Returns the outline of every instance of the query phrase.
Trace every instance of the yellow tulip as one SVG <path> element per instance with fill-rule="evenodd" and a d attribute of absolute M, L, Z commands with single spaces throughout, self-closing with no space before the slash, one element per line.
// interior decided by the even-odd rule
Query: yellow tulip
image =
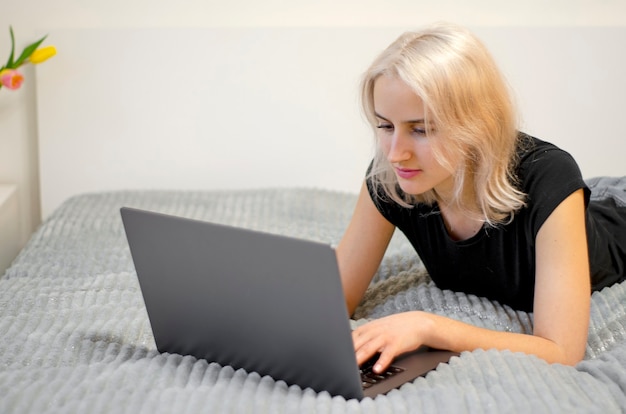
<path fill-rule="evenodd" d="M 53 46 L 47 46 L 38 49 L 33 52 L 29 58 L 29 61 L 34 64 L 38 64 L 41 63 L 55 55 L 56 55 L 56 48 Z"/>

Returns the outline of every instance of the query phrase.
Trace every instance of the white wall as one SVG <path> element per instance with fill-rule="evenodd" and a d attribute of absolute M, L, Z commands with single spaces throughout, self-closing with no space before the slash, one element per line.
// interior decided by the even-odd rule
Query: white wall
<path fill-rule="evenodd" d="M 410 0 L 360 0 L 339 1 L 333 0 L 305 1 L 283 0 L 267 0 L 261 3 L 253 0 L 181 0 L 176 2 L 148 0 L 96 0 L 87 2 L 82 0 L 19 0 L 4 4 L 0 16 L 0 59 L 4 60 L 8 52 L 8 25 L 12 24 L 16 32 L 19 47 L 46 33 L 50 35 L 49 42 L 54 44 L 56 31 L 81 28 L 212 27 L 348 27 L 415 27 L 437 20 L 447 20 L 473 26 L 566 27 L 613 26 L 626 27 L 626 3 L 622 0 L 587 0 L 583 1 L 563 0 L 555 1 L 533 0 L 522 2 L 507 2 L 499 0 L 484 0 L 468 2 L 460 0 L 430 2 Z M 0 182 L 17 183 L 21 212 L 22 244 L 39 223 L 39 195 L 36 108 L 34 89 L 35 78 L 32 71 L 27 71 L 27 83 L 22 91 L 14 92 L 0 90 Z M 46 66 L 55 64 L 51 61 L 40 68 L 39 73 L 45 73 Z M 618 113 L 615 120 L 615 129 L 619 128 Z M 557 93 L 561 93 L 566 85 L 560 85 Z M 131 59 L 122 63 L 133 64 Z M 571 122 L 581 122 L 578 117 Z"/>
<path fill-rule="evenodd" d="M 385 27 L 396 25 L 403 26 L 414 26 L 437 20 L 448 20 L 475 26 L 498 26 L 503 25 L 526 26 L 617 26 L 626 24 L 626 3 L 622 0 L 537 0 L 515 1 L 493 0 L 442 0 L 434 1 L 400 0 L 265 0 L 261 2 L 250 0 L 180 0 L 175 2 L 160 0 L 96 0 L 87 2 L 82 0 L 19 0 L 4 4 L 0 18 L 0 28 L 11 22 L 16 27 L 35 30 L 62 28 L 127 27 L 264 27 L 374 26 Z"/>
<path fill-rule="evenodd" d="M 358 189 L 371 154 L 371 134 L 361 116 L 357 102 L 359 77 L 372 58 L 402 31 L 398 28 L 322 28 L 105 29 L 56 30 L 57 45 L 67 53 L 37 73 L 42 214 L 46 216 L 68 197 L 85 192 L 124 189 L 243 189 L 265 187 L 317 187 L 354 192 Z M 525 130 L 553 142 L 574 154 L 585 176 L 623 175 L 623 134 L 614 124 L 622 112 L 622 98 L 626 93 L 626 53 L 621 46 L 626 38 L 626 28 L 536 27 L 482 27 L 473 29 L 486 41 L 517 93 Z"/>

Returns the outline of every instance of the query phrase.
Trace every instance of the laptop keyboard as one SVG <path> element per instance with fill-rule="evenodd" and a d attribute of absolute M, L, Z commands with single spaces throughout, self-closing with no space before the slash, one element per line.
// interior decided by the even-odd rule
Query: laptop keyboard
<path fill-rule="evenodd" d="M 385 371 L 381 373 L 375 373 L 373 370 L 373 366 L 377 359 L 378 355 L 363 363 L 360 367 L 359 366 L 363 390 L 366 389 L 391 377 L 405 370 L 399 367 L 391 365 Z"/>

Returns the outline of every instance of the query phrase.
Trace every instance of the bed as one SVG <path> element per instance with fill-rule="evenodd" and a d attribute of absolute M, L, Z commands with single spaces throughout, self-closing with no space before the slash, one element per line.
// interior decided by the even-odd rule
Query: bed
<path fill-rule="evenodd" d="M 533 356 L 492 350 L 465 352 L 415 381 L 376 399 L 350 400 L 289 385 L 283 381 L 183 355 L 160 354 L 156 349 L 119 215 L 120 206 L 135 207 L 337 244 L 345 228 L 356 200 L 355 194 L 311 188 L 265 189 L 246 191 L 117 191 L 80 194 L 65 201 L 43 223 L 0 281 L 0 413 L 80 412 L 85 413 L 228 413 L 336 413 L 481 412 L 506 413 L 579 412 L 617 413 L 626 410 L 626 286 L 622 283 L 593 294 L 590 329 L 585 359 L 575 367 L 548 364 Z M 402 235 L 396 233 L 381 266 L 352 322 L 355 326 L 369 319 L 408 309 L 422 309 L 490 328 L 518 332 L 530 332 L 533 317 L 478 297 L 437 289 Z"/>

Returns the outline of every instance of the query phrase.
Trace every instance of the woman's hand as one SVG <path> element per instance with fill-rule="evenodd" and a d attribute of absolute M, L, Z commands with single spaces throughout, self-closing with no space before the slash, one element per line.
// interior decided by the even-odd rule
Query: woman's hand
<path fill-rule="evenodd" d="M 360 365 L 378 353 L 381 353 L 374 367 L 374 372 L 381 373 L 391 364 L 395 357 L 407 352 L 415 350 L 423 344 L 431 322 L 426 313 L 418 311 L 411 311 L 392 315 L 372 321 L 355 329 L 352 334 L 358 364 Z"/>

